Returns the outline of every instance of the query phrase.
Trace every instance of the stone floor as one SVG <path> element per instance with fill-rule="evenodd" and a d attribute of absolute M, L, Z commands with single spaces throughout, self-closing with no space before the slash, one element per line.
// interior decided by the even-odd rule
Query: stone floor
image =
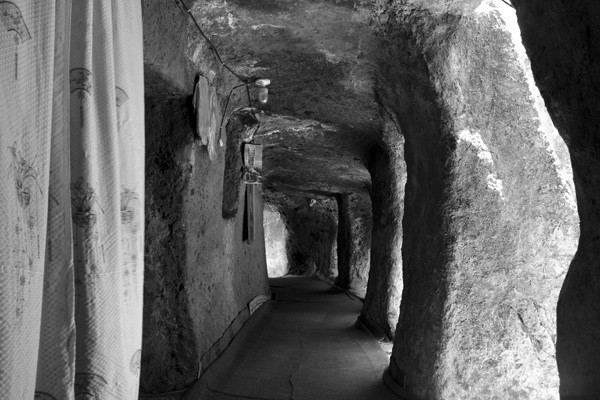
<path fill-rule="evenodd" d="M 371 335 L 354 326 L 363 304 L 358 300 L 353 299 L 316 278 L 308 277 L 289 277 L 270 280 L 274 300 L 265 304 L 253 315 L 221 358 L 211 366 L 184 399 L 189 400 L 207 399 L 324 400 L 336 400 L 399 399 L 382 383 L 382 375 L 389 362 L 388 357 L 377 341 Z"/>

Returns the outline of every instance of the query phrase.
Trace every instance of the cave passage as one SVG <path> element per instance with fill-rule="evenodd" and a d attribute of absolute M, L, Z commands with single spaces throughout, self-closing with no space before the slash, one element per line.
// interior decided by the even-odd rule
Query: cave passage
<path fill-rule="evenodd" d="M 597 400 L 600 394 L 600 1 L 584 0 L 106 0 L 31 2 L 15 0 L 0 3 L 0 218 L 0 399 L 54 400 L 86 398 L 120 400 L 280 399 Z"/>
<path fill-rule="evenodd" d="M 398 399 L 395 395 L 385 387 L 381 378 L 389 362 L 389 357 L 370 334 L 354 325 L 363 303 L 315 277 L 291 277 L 269 279 L 273 300 L 259 309 L 251 318 L 221 357 L 211 366 L 184 399 L 292 399 L 297 400 Z"/>
<path fill-rule="evenodd" d="M 573 174 L 596 162 L 597 153 L 580 151 L 581 165 L 576 170 L 565 138 L 566 115 L 577 115 L 586 122 L 598 119 L 551 108 L 561 102 L 543 95 L 545 74 L 528 55 L 529 50 L 547 48 L 522 38 L 516 7 L 530 20 L 543 19 L 542 0 L 406 0 L 190 1 L 188 14 L 175 4 L 168 10 L 144 0 L 149 173 L 147 181 L 144 332 L 141 366 L 141 392 L 146 396 L 202 390 L 217 398 L 332 398 L 381 399 L 393 392 L 398 398 L 552 400 L 600 396 L 597 377 L 598 343 L 594 306 L 594 282 L 586 260 L 597 253 L 580 245 L 578 200 L 588 198 L 588 214 L 596 210 L 595 194 L 585 195 Z M 192 110 L 177 111 L 191 100 L 196 79 L 209 87 L 207 101 L 225 123 L 208 142 L 189 128 Z M 262 158 L 256 168 L 243 158 L 252 146 L 260 146 Z M 255 82 L 260 78 L 270 79 L 268 102 Z M 199 34 L 189 15 L 207 32 L 214 48 Z M 557 87 L 569 99 L 581 99 L 576 90 Z M 579 246 L 580 251 L 575 274 L 568 269 Z M 562 287 L 564 282 L 586 282 L 584 294 L 574 285 Z M 390 361 L 378 342 L 391 343 Z M 580 332 L 570 324 L 576 320 L 589 328 Z M 599 237 L 588 223 L 587 237 Z M 215 55 L 216 47 L 227 69 Z"/>

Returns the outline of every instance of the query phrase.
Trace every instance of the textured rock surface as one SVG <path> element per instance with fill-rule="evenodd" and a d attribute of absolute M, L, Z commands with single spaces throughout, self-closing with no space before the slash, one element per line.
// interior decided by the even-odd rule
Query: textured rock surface
<path fill-rule="evenodd" d="M 337 222 L 338 210 L 335 198 L 315 195 L 311 196 L 286 196 L 287 200 L 283 203 L 278 195 L 278 206 L 284 218 L 288 232 L 287 251 L 289 263 L 289 273 L 297 275 L 311 275 L 315 273 L 326 279 L 334 279 L 337 275 Z"/>
<path fill-rule="evenodd" d="M 391 366 L 392 376 L 418 396 L 429 399 L 557 399 L 558 378 L 555 359 L 557 297 L 575 248 L 578 233 L 568 152 L 552 126 L 538 94 L 515 25 L 514 11 L 503 2 L 474 0 L 363 0 L 358 11 L 350 1 L 213 0 L 196 3 L 192 9 L 228 64 L 250 80 L 260 76 L 272 78 L 269 103 L 263 109 L 255 139 L 264 145 L 266 198 L 282 213 L 289 233 L 288 258 L 293 272 L 336 277 L 338 254 L 342 268 L 338 282 L 352 287 L 352 263 L 364 272 L 367 239 L 358 242 L 367 230 L 352 200 L 371 196 L 373 217 L 370 275 L 362 318 L 375 331 L 391 337 L 401 292 L 402 302 Z M 143 357 L 142 384 L 153 391 L 180 387 L 196 373 L 194 362 L 248 298 L 265 290 L 258 264 L 264 261 L 264 249 L 238 243 L 240 192 L 236 192 L 237 177 L 228 166 L 223 183 L 224 158 L 222 152 L 214 163 L 207 163 L 205 149 L 194 147 L 189 130 L 189 99 L 194 76 L 199 70 L 216 87 L 221 99 L 236 82 L 232 75 L 224 72 L 176 5 L 144 1 L 146 44 L 146 70 L 150 133 L 149 160 L 155 170 L 148 181 L 148 260 L 150 305 L 145 321 L 152 330 L 144 342 L 154 350 Z M 582 226 L 582 241 L 563 290 L 559 309 L 558 362 L 564 395 L 598 396 L 599 346 L 597 256 L 597 183 L 600 165 L 595 138 L 598 122 L 598 10 L 591 5 L 564 6 L 560 0 L 515 0 L 538 81 L 558 127 L 571 147 Z M 247 105 L 243 89 L 234 93 L 229 110 Z M 233 145 L 228 160 L 237 170 L 239 155 Z M 380 35 L 376 38 L 364 23 L 367 15 Z M 170 370 L 168 376 L 149 368 L 158 364 Z M 222 190 L 230 201 L 223 205 Z"/>
<path fill-rule="evenodd" d="M 371 265 L 366 300 L 361 315 L 361 319 L 376 336 L 393 337 L 398 320 L 403 286 L 402 273 L 402 222 L 404 206 L 404 193 L 406 181 L 406 165 L 404 159 L 404 139 L 399 130 L 397 121 L 387 114 L 385 121 L 381 143 L 374 155 L 370 167 L 372 178 L 373 226 L 370 261 Z"/>
<path fill-rule="evenodd" d="M 187 123 L 189 115 L 181 113 L 187 109 L 185 100 L 163 104 L 155 104 L 152 99 L 147 99 L 146 106 L 148 128 L 146 136 L 147 171 L 146 182 L 146 238 L 144 304 L 144 321 L 141 381 L 140 390 L 145 393 L 155 389 L 169 390 L 182 387 L 192 382 L 199 357 L 199 350 L 195 342 L 185 281 L 187 254 L 183 204 L 189 182 L 189 173 L 178 163 L 174 152 L 185 152 L 185 148 L 191 146 L 191 139 L 188 135 Z M 168 135 L 163 135 L 162 125 L 153 125 L 165 115 L 178 115 L 178 120 L 172 119 Z"/>
<path fill-rule="evenodd" d="M 374 3 L 374 20 L 387 33 L 388 51 L 382 62 L 381 98 L 396 115 L 406 142 L 407 181 L 403 225 L 403 297 L 391 365 L 392 375 L 420 398 L 443 399 L 509 398 L 532 399 L 558 398 L 558 380 L 554 355 L 556 302 L 565 272 L 577 246 L 577 220 L 569 183 L 563 179 L 565 167 L 552 147 L 554 131 L 546 129 L 529 80 L 528 67 L 506 26 L 511 14 L 498 12 L 490 2 L 472 11 L 441 13 L 421 2 Z"/>
<path fill-rule="evenodd" d="M 366 193 L 359 192 L 337 196 L 339 213 L 338 224 L 338 275 L 335 284 L 340 287 L 359 297 L 364 298 L 366 294 L 370 265 L 371 234 L 372 228 L 372 209 L 370 196 Z"/>
<path fill-rule="evenodd" d="M 277 208 L 273 205 L 265 204 L 264 209 L 264 223 L 265 241 L 268 276 L 272 278 L 285 276 L 289 270 L 289 265 L 287 252 L 288 232 L 283 217 Z"/>
<path fill-rule="evenodd" d="M 600 295 L 600 248 L 598 244 L 600 233 L 600 155 L 599 147 L 600 103 L 600 3 L 591 1 L 569 2 L 550 0 L 522 0 L 515 2 L 524 44 L 530 57 L 535 78 L 554 122 L 569 147 L 573 166 L 578 208 L 581 222 L 581 236 L 576 256 L 571 265 L 562 289 L 558 309 L 558 326 L 557 359 L 561 384 L 561 399 L 595 399 L 600 397 Z"/>
<path fill-rule="evenodd" d="M 371 145 L 360 140 L 352 133 L 329 124 L 323 124 L 316 121 L 269 115 L 259 115 L 261 123 L 259 131 L 255 135 L 255 141 L 263 144 L 263 156 L 265 185 L 272 190 L 283 192 L 304 192 L 338 194 L 362 191 L 365 195 L 370 187 L 370 176 L 366 166 Z"/>
<path fill-rule="evenodd" d="M 378 107 L 373 90 L 374 67 L 366 55 L 373 51 L 371 32 L 356 14 L 351 1 L 278 1 L 262 0 L 225 2 L 215 0 L 206 2 L 197 2 L 192 11 L 218 48 L 224 60 L 233 68 L 251 81 L 258 76 L 271 78 L 268 104 L 259 106 L 266 113 L 260 116 L 262 126 L 256 135 L 256 140 L 264 145 L 265 185 L 279 191 L 306 191 L 331 195 L 368 190 L 370 178 L 365 166 L 380 128 Z M 256 90 L 250 85 L 250 96 L 256 106 Z M 239 96 L 244 91 L 237 91 L 233 97 Z"/>
<path fill-rule="evenodd" d="M 355 130 L 355 135 L 369 135 L 378 129 L 378 108 L 373 91 L 373 68 L 367 56 L 372 50 L 373 37 L 370 30 L 355 14 L 353 1 L 271 0 L 239 0 L 229 1 L 197 1 L 193 11 L 228 63 L 245 76 L 252 77 L 263 76 L 271 79 L 269 102 L 264 109 L 275 114 L 316 120 Z"/>
<path fill-rule="evenodd" d="M 277 1 L 263 0 L 222 2 L 216 1 L 197 2 L 193 11 L 229 65 L 246 77 L 267 77 L 272 79 L 268 104 L 260 106 L 264 113 L 259 115 L 261 126 L 254 138 L 264 146 L 264 170 L 265 186 L 271 191 L 286 193 L 293 197 L 307 194 L 332 196 L 341 199 L 367 199 L 371 194 L 371 171 L 367 166 L 381 148 L 382 117 L 373 87 L 377 73 L 374 57 L 380 49 L 362 13 L 357 12 L 354 1 Z M 341 274 L 337 284 L 365 297 L 370 244 L 370 212 L 355 214 L 353 207 L 346 211 L 341 207 L 337 249 Z M 377 297 L 370 304 L 378 304 L 369 314 L 383 313 L 378 317 L 392 332 L 398 309 L 389 315 L 390 309 L 389 296 L 395 292 L 397 304 L 400 283 L 394 283 L 396 289 L 381 295 L 375 289 L 370 294 Z M 390 275 L 374 274 L 380 288 L 390 286 Z M 254 102 L 255 91 L 251 88 L 251 95 Z"/>
<path fill-rule="evenodd" d="M 228 117 L 227 132 L 227 138 L 225 146 L 225 161 L 223 183 L 222 217 L 225 219 L 234 218 L 237 214 L 241 203 L 240 198 L 243 194 L 239 189 L 242 182 L 243 168 L 242 149 L 244 144 L 252 141 L 258 122 L 247 108 L 232 112 Z"/>
<path fill-rule="evenodd" d="M 143 1 L 146 93 L 146 152 L 146 231 L 144 328 L 142 354 L 141 393 L 161 393 L 185 388 L 198 377 L 200 358 L 220 337 L 236 316 L 256 296 L 269 293 L 263 240 L 257 239 L 252 246 L 242 241 L 243 187 L 239 182 L 235 190 L 240 191 L 238 211 L 228 221 L 222 218 L 223 189 L 225 153 L 220 147 L 215 161 L 209 161 L 206 148 L 193 140 L 191 98 L 196 72 L 207 76 L 220 91 L 228 82 L 217 76 L 213 57 L 199 43 L 197 33 L 191 31 L 189 17 L 172 2 Z M 263 232 L 261 223 L 255 236 L 262 239 Z"/>

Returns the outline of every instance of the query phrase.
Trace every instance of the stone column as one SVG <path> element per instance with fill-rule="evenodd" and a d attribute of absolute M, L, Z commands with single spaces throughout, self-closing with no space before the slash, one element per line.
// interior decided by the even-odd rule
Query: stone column
<path fill-rule="evenodd" d="M 566 2 L 554 0 L 515 1 L 523 42 L 530 57 L 535 78 L 554 122 L 569 148 L 573 165 L 581 232 L 578 250 L 564 282 L 558 306 L 558 325 L 557 358 L 560 380 L 561 399 L 595 399 L 600 397 L 600 245 L 600 134 L 600 3 L 592 1 Z"/>
<path fill-rule="evenodd" d="M 372 195 L 373 229 L 371 242 L 370 267 L 368 285 L 364 306 L 361 315 L 361 319 L 375 335 L 391 338 L 394 333 L 398 319 L 403 286 L 402 277 L 402 223 L 404 207 L 404 190 L 406 182 L 406 165 L 404 161 L 404 140 L 395 121 L 387 113 L 384 117 L 384 123 L 381 142 L 374 154 L 370 169 L 372 180 Z"/>
<path fill-rule="evenodd" d="M 351 193 L 338 196 L 338 208 L 339 212 L 338 225 L 338 276 L 336 280 L 336 285 L 362 298 L 365 297 L 369 272 L 372 222 L 372 214 L 370 198 L 367 193 Z"/>
<path fill-rule="evenodd" d="M 393 380 L 422 399 L 520 398 L 558 399 L 558 382 L 555 358 L 556 305 L 560 288 L 577 243 L 577 218 L 564 148 L 553 129 L 543 122 L 548 119 L 532 81 L 528 62 L 513 31 L 514 11 L 502 2 L 486 2 L 476 7 L 466 2 L 464 8 L 443 8 L 439 2 L 414 1 L 407 5 L 392 5 L 380 22 L 389 42 L 382 63 L 381 99 L 396 113 L 406 142 L 407 179 L 403 226 L 403 296 L 390 369 Z"/>

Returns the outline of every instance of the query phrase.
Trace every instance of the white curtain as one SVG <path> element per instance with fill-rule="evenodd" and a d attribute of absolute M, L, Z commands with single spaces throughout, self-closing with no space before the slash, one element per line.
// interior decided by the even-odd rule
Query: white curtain
<path fill-rule="evenodd" d="M 45 1 L 13 0 L 0 2 L 0 241 L 0 399 L 137 399 L 141 345 L 143 277 L 144 132 L 142 32 L 140 0 L 65 0 Z"/>

